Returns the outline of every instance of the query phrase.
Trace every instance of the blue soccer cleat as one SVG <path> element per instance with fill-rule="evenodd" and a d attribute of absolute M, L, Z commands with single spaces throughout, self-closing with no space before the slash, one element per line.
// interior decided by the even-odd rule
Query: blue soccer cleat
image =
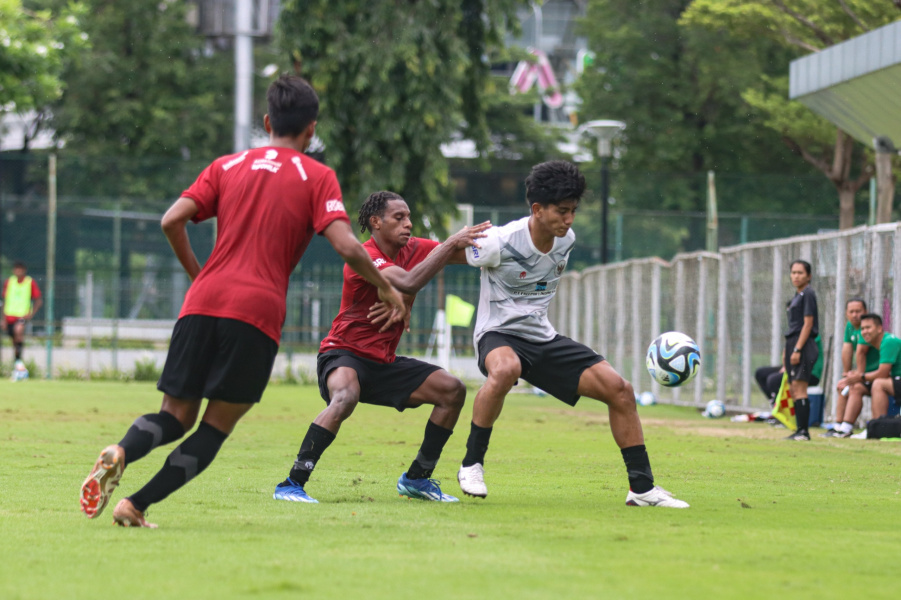
<path fill-rule="evenodd" d="M 397 490 L 400 495 L 415 499 L 443 502 L 459 502 L 458 498 L 443 493 L 440 488 L 439 481 L 432 479 L 409 479 L 404 472 L 400 477 L 397 484 Z"/>
<path fill-rule="evenodd" d="M 295 502 L 314 503 L 319 501 L 311 497 L 306 493 L 303 487 L 291 478 L 288 478 L 276 486 L 273 498 L 277 500 L 283 500 Z"/>

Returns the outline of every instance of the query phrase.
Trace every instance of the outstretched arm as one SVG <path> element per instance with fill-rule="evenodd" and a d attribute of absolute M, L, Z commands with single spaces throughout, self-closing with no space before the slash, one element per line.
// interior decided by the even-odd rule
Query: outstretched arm
<path fill-rule="evenodd" d="M 465 249 L 470 246 L 480 247 L 476 240 L 485 237 L 484 231 L 491 227 L 491 223 L 487 221 L 471 227 L 466 227 L 450 237 L 443 243 L 435 248 L 424 261 L 407 271 L 399 267 L 388 267 L 381 272 L 397 289 L 406 294 L 415 294 L 433 278 L 437 272 L 456 257 L 463 257 L 461 262 L 465 262 Z"/>

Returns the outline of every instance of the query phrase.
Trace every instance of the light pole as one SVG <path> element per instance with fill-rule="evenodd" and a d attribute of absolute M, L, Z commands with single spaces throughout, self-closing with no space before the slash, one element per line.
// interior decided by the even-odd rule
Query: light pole
<path fill-rule="evenodd" d="M 578 128 L 581 133 L 587 133 L 598 139 L 598 154 L 601 164 L 601 263 L 606 265 L 608 256 L 608 216 L 609 184 L 609 162 L 612 155 L 612 141 L 626 126 L 624 122 L 613 120 L 596 120 L 587 122 Z"/>

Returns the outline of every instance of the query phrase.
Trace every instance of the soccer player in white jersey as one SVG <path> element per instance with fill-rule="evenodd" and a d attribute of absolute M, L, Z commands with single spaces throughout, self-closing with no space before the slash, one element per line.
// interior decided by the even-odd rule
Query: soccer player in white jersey
<path fill-rule="evenodd" d="M 521 378 L 569 405 L 575 405 L 582 395 L 601 401 L 608 405 L 611 431 L 625 462 L 630 488 L 626 500 L 626 505 L 688 508 L 689 504 L 675 498 L 667 491 L 655 486 L 631 384 L 622 378 L 606 360 L 589 348 L 557 333 L 546 317 L 548 308 L 575 242 L 571 226 L 585 187 L 584 177 L 574 164 L 564 161 L 551 161 L 534 166 L 526 180 L 526 199 L 531 208 L 531 215 L 501 227 L 490 229 L 478 248 L 466 248 L 468 264 L 481 267 L 481 285 L 475 339 L 479 368 L 488 379 L 476 395 L 467 451 L 458 474 L 458 480 L 465 495 L 487 497 L 483 465 L 492 429 L 501 412 L 506 395 Z"/>

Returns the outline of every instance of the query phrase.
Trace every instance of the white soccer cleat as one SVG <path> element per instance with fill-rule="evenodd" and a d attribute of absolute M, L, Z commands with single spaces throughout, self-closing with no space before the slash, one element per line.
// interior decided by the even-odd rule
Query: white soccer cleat
<path fill-rule="evenodd" d="M 461 466 L 458 472 L 457 476 L 461 489 L 466 495 L 483 498 L 487 497 L 487 487 L 484 481 L 484 470 L 482 464 L 478 463 L 468 467 Z"/>
<path fill-rule="evenodd" d="M 656 486 L 644 494 L 637 494 L 630 490 L 627 495 L 626 505 L 631 506 L 655 506 L 673 508 L 688 508 L 689 504 L 681 500 L 674 498 L 671 493 L 662 488 Z"/>

